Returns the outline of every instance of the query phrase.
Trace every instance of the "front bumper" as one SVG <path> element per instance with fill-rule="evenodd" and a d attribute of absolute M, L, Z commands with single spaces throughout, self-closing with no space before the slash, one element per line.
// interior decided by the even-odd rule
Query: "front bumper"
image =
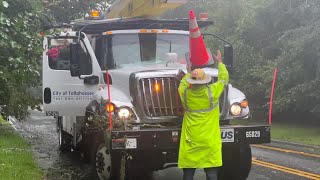
<path fill-rule="evenodd" d="M 179 149 L 179 142 L 180 138 L 181 130 L 180 128 L 156 128 L 154 129 L 139 130 L 121 131 L 112 131 L 111 137 L 112 147 L 113 150 L 122 150 L 126 149 L 131 150 L 164 150 L 168 151 L 172 150 L 174 151 Z M 221 126 L 221 135 L 223 143 L 231 144 L 255 144 L 270 143 L 271 139 L 271 129 L 269 125 L 261 125 L 239 126 L 233 126 L 229 125 L 227 126 Z"/>

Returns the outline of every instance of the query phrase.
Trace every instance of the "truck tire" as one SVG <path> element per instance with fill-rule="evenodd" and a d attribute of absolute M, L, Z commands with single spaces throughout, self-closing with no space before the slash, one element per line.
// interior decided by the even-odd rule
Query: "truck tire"
<path fill-rule="evenodd" d="M 141 167 L 141 163 L 139 167 L 132 167 L 131 168 L 129 160 L 125 164 L 125 172 L 121 172 L 121 163 L 123 156 L 123 154 L 119 152 L 110 152 L 107 147 L 111 147 L 105 144 L 101 144 L 98 148 L 97 150 L 96 159 L 96 171 L 99 178 L 99 180 L 117 180 L 121 179 L 121 176 L 123 176 L 125 180 L 135 180 L 152 179 L 152 170 L 149 169 L 145 167 Z M 123 173 L 125 174 L 120 174 Z"/>
<path fill-rule="evenodd" d="M 96 173 L 100 180 L 118 180 L 120 176 L 120 164 L 121 160 L 120 156 L 119 156 L 112 154 L 111 153 L 109 146 L 104 143 L 101 143 L 96 150 L 95 161 L 95 167 Z"/>
<path fill-rule="evenodd" d="M 62 117 L 58 117 L 58 123 L 57 121 L 58 127 L 58 134 L 59 146 L 59 150 L 62 152 L 70 152 L 71 150 L 71 145 L 72 141 L 69 134 L 67 133 L 63 130 L 62 121 Z"/>
<path fill-rule="evenodd" d="M 219 173 L 219 180 L 246 180 L 249 174 L 251 169 L 252 159 L 251 149 L 249 144 L 243 144 L 239 145 L 223 146 L 222 154 L 223 158 L 223 165 L 220 170 Z"/>

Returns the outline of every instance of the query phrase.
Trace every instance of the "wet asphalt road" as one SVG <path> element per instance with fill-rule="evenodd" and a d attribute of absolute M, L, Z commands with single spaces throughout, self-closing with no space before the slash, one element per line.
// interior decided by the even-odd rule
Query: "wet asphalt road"
<path fill-rule="evenodd" d="M 63 180 L 76 179 L 89 180 L 94 178 L 92 168 L 81 160 L 80 155 L 76 153 L 60 153 L 58 149 L 58 136 L 54 119 L 50 117 L 46 117 L 42 112 L 34 111 L 30 111 L 31 115 L 27 121 L 21 122 L 13 122 L 13 126 L 17 129 L 17 132 L 33 146 L 34 155 L 40 165 L 44 170 L 46 174 L 47 180 Z M 253 147 L 252 148 L 253 159 L 283 166 L 300 171 L 288 171 L 284 172 L 279 170 L 279 167 L 276 168 L 254 163 L 250 174 L 247 180 L 299 180 L 312 179 L 302 173 L 307 172 L 318 175 L 320 180 L 320 147 L 308 147 L 279 143 L 272 143 L 271 146 L 281 148 L 294 150 L 300 152 L 314 154 L 317 156 L 309 156 L 292 153 L 276 151 L 269 149 Z M 173 180 L 182 179 L 182 171 L 177 168 L 171 168 L 153 173 L 153 180 Z M 197 170 L 194 180 L 205 180 L 205 175 L 203 170 Z"/>

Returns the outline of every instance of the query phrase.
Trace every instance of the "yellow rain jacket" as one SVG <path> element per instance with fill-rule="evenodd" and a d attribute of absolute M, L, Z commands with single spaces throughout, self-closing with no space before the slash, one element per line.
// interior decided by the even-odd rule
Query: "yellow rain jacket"
<path fill-rule="evenodd" d="M 180 142 L 178 165 L 179 168 L 203 168 L 218 167 L 222 166 L 222 154 L 221 150 L 222 146 L 219 121 L 220 117 L 219 104 L 219 98 L 224 89 L 224 86 L 228 84 L 229 76 L 227 69 L 223 63 L 219 63 L 218 66 L 219 72 L 218 77 L 218 81 L 212 84 L 190 87 L 189 83 L 186 81 L 191 75 L 189 72 L 181 81 L 178 91 L 183 105 L 185 109 Z"/>

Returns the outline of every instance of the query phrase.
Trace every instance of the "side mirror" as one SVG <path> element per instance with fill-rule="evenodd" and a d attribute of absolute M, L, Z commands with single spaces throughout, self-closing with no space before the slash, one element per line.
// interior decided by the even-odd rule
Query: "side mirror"
<path fill-rule="evenodd" d="M 233 74 L 233 49 L 232 45 L 225 45 L 224 48 L 224 63 L 226 66 L 228 70 L 229 74 Z"/>
<path fill-rule="evenodd" d="M 84 84 L 92 85 L 96 85 L 99 84 L 99 77 L 97 76 L 88 76 L 90 77 L 85 77 L 84 80 Z"/>
<path fill-rule="evenodd" d="M 70 46 L 70 72 L 72 77 L 77 77 L 81 75 L 80 68 L 80 61 L 81 45 L 78 43 L 71 43 Z"/>

